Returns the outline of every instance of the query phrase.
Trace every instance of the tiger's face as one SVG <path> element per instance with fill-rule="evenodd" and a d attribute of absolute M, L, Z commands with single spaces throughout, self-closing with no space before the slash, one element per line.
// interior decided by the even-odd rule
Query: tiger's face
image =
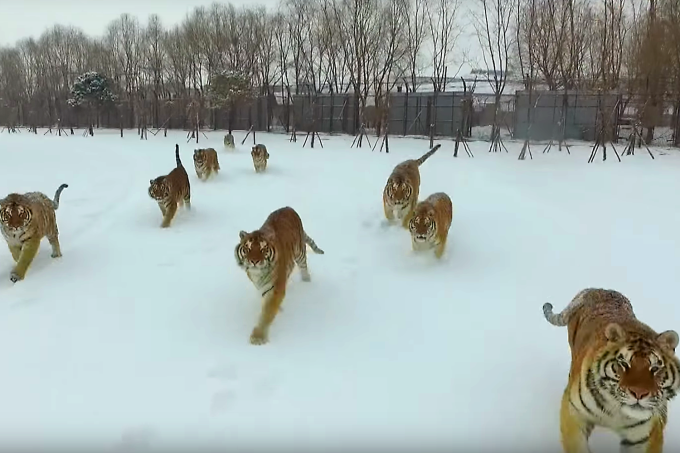
<path fill-rule="evenodd" d="M 402 206 L 409 203 L 413 192 L 413 189 L 409 183 L 403 178 L 392 178 L 387 182 L 386 191 L 387 195 L 392 204 L 398 206 Z"/>
<path fill-rule="evenodd" d="M 165 176 L 161 176 L 150 180 L 150 185 L 148 191 L 150 197 L 155 200 L 160 201 L 167 197 L 169 190 L 165 180 L 166 178 Z"/>
<path fill-rule="evenodd" d="M 272 262 L 274 258 L 274 248 L 264 237 L 259 231 L 248 233 L 244 231 L 239 232 L 240 241 L 235 250 L 236 254 L 237 264 L 242 267 L 249 268 L 260 269 L 268 267 Z"/>
<path fill-rule="evenodd" d="M 251 156 L 254 158 L 263 159 L 265 160 L 269 158 L 268 152 L 267 152 L 266 148 L 262 145 L 256 145 L 252 147 L 251 152 Z"/>
<path fill-rule="evenodd" d="M 419 242 L 427 242 L 434 236 L 436 229 L 435 210 L 429 207 L 423 208 L 418 207 L 409 222 L 409 230 L 414 241 Z"/>
<path fill-rule="evenodd" d="M 202 165 L 206 160 L 205 151 L 202 149 L 199 149 L 194 151 L 193 159 L 196 165 Z"/>
<path fill-rule="evenodd" d="M 663 408 L 667 402 L 675 397 L 680 387 L 680 363 L 673 352 L 678 343 L 678 335 L 673 330 L 659 334 L 655 342 L 648 338 L 620 337 L 625 341 L 610 342 L 603 352 L 594 360 L 587 379 L 592 379 L 595 386 L 607 393 L 622 406 L 624 413 L 633 418 L 646 418 L 656 411 Z M 622 329 L 618 332 L 623 335 Z"/>
<path fill-rule="evenodd" d="M 19 230 L 25 228 L 30 223 L 32 215 L 31 210 L 27 207 L 15 201 L 10 200 L 0 205 L 0 221 L 8 230 Z"/>

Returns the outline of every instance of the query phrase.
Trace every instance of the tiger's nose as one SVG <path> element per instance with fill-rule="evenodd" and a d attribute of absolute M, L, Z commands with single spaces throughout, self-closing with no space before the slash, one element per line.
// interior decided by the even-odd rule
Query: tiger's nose
<path fill-rule="evenodd" d="M 640 388 L 630 388 L 629 390 L 634 397 L 638 400 L 640 400 L 648 396 L 649 396 L 650 392 L 648 390 Z"/>

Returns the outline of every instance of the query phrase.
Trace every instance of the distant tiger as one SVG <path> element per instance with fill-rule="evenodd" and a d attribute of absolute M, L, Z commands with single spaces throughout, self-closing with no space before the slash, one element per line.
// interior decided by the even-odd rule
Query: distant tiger
<path fill-rule="evenodd" d="M 200 180 L 205 181 L 212 175 L 216 175 L 219 173 L 220 167 L 217 153 L 215 149 L 211 148 L 201 149 L 194 150 L 193 160 L 197 176 Z"/>
<path fill-rule="evenodd" d="M 235 141 L 233 135 L 229 132 L 224 138 L 224 144 L 225 148 L 232 149 L 236 148 L 235 147 Z"/>
<path fill-rule="evenodd" d="M 255 170 L 257 173 L 264 172 L 266 169 L 269 157 L 270 157 L 268 153 L 265 145 L 261 144 L 256 144 L 258 145 L 252 147 L 251 154 Z"/>
<path fill-rule="evenodd" d="M 12 193 L 0 201 L 0 230 L 7 243 L 12 256 L 16 264 L 10 274 L 10 280 L 14 283 L 25 278 L 26 273 L 38 252 L 42 238 L 46 236 L 52 249 L 51 258 L 57 258 L 62 256 L 59 240 L 59 232 L 56 219 L 56 211 L 59 207 L 60 194 L 69 185 L 61 184 L 54 195 L 54 199 L 49 199 L 43 192 L 30 192 L 22 194 Z"/>
<path fill-rule="evenodd" d="M 579 292 L 561 313 L 555 314 L 550 303 L 543 304 L 543 313 L 549 323 L 556 326 L 567 326 L 571 357 L 571 364 L 567 385 L 562 398 L 560 414 L 561 440 L 565 453 L 583 453 L 589 451 L 588 440 L 595 426 L 605 427 L 617 433 L 621 439 L 621 452 L 661 453 L 663 447 L 665 426 L 667 422 L 668 402 L 674 398 L 680 388 L 680 362 L 674 352 L 680 340 L 676 331 L 670 330 L 659 333 L 637 319 L 630 302 L 623 294 L 613 290 L 589 288 Z"/>
<path fill-rule="evenodd" d="M 438 192 L 429 196 L 423 201 L 418 203 L 409 222 L 409 230 L 411 234 L 412 243 L 412 247 L 414 251 L 426 250 L 434 248 L 434 253 L 437 258 L 441 258 L 445 249 L 449 230 L 452 222 L 453 208 L 450 197 L 445 192 Z"/>
<path fill-rule="evenodd" d="M 296 263 L 300 270 L 302 281 L 309 282 L 311 278 L 307 265 L 306 244 L 317 254 L 325 254 L 305 232 L 300 217 L 292 207 L 284 207 L 272 212 L 259 229 L 248 233 L 244 231 L 239 232 L 240 241 L 234 251 L 237 265 L 245 270 L 248 277 L 263 297 L 263 305 L 259 320 L 251 333 L 250 342 L 257 345 L 267 343 L 270 326 L 278 312 L 285 295 L 288 279 Z"/>
<path fill-rule="evenodd" d="M 179 152 L 179 146 L 176 144 L 175 154 L 176 158 L 176 168 L 166 175 L 150 180 L 150 185 L 148 191 L 150 197 L 157 201 L 163 216 L 161 227 L 165 228 L 169 227 L 177 211 L 178 205 L 184 204 L 188 210 L 191 206 L 190 201 L 190 185 L 188 175 L 180 159 Z"/>
<path fill-rule="evenodd" d="M 412 213 L 418 201 L 420 182 L 419 166 L 421 165 L 439 149 L 441 145 L 438 144 L 418 159 L 409 159 L 397 165 L 393 170 L 388 179 L 383 192 L 383 204 L 385 216 L 388 221 L 401 220 L 403 228 L 407 228 Z"/>

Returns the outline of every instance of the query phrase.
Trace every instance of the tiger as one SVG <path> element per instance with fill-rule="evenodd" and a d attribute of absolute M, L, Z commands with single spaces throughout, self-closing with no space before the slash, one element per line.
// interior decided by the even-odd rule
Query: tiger
<path fill-rule="evenodd" d="M 161 227 L 168 228 L 177 211 L 178 205 L 184 204 L 188 210 L 191 208 L 190 197 L 190 185 L 188 175 L 180 159 L 179 152 L 179 145 L 176 144 L 175 154 L 176 160 L 176 168 L 166 175 L 151 179 L 148 193 L 151 198 L 157 201 L 163 216 Z"/>
<path fill-rule="evenodd" d="M 661 453 L 663 445 L 663 436 L 667 418 L 667 403 L 675 397 L 680 387 L 680 362 L 675 354 L 679 339 L 678 333 L 670 329 L 659 334 L 636 318 L 630 301 L 618 291 L 593 288 L 588 288 L 579 292 L 561 313 L 555 314 L 551 303 L 543 304 L 543 313 L 549 323 L 556 326 L 567 326 L 572 359 L 568 382 L 561 401 L 560 419 L 561 439 L 564 451 L 568 453 L 589 452 L 588 440 L 595 426 L 606 427 L 619 435 L 622 452 Z"/>
<path fill-rule="evenodd" d="M 258 144 L 252 147 L 251 154 L 255 170 L 258 173 L 264 172 L 266 169 L 268 160 L 270 156 L 267 151 L 266 146 L 262 144 Z"/>
<path fill-rule="evenodd" d="M 51 258 L 58 258 L 62 256 L 59 239 L 59 232 L 56 217 L 56 211 L 59 207 L 61 193 L 69 184 L 61 184 L 56 191 L 53 200 L 41 192 L 30 192 L 22 194 L 12 193 L 0 201 L 0 230 L 7 243 L 12 256 L 16 264 L 10 274 L 10 279 L 13 284 L 25 278 L 26 273 L 38 252 L 42 238 L 46 237 L 52 249 Z"/>
<path fill-rule="evenodd" d="M 419 167 L 440 148 L 441 144 L 438 144 L 418 159 L 410 159 L 400 163 L 393 170 L 388 179 L 383 191 L 383 200 L 384 214 L 388 221 L 392 222 L 395 218 L 402 221 L 402 226 L 407 229 L 413 211 L 418 201 L 420 182 L 420 176 Z"/>
<path fill-rule="evenodd" d="M 259 319 L 250 336 L 250 344 L 261 345 L 268 342 L 269 329 L 280 308 L 285 295 L 287 281 L 295 265 L 300 269 L 302 282 L 311 282 L 311 277 L 308 269 L 306 244 L 317 254 L 325 253 L 304 230 L 300 216 L 293 208 L 287 206 L 271 212 L 260 228 L 249 233 L 242 230 L 239 234 L 240 241 L 236 246 L 234 252 L 237 265 L 246 272 L 248 277 L 263 297 L 263 304 Z"/>
<path fill-rule="evenodd" d="M 212 175 L 218 175 L 220 168 L 217 152 L 214 148 L 209 148 L 205 149 L 195 149 L 193 157 L 196 174 L 200 180 L 205 181 Z"/>
<path fill-rule="evenodd" d="M 425 250 L 434 248 L 434 253 L 437 258 L 441 258 L 445 249 L 449 230 L 452 222 L 453 208 L 450 197 L 444 192 L 433 193 L 423 201 L 419 202 L 416 206 L 409 222 L 409 231 L 411 235 L 412 243 L 412 249 L 415 251 Z"/>
<path fill-rule="evenodd" d="M 236 148 L 235 147 L 235 141 L 233 135 L 229 132 L 224 138 L 224 144 L 225 148 L 232 149 Z"/>

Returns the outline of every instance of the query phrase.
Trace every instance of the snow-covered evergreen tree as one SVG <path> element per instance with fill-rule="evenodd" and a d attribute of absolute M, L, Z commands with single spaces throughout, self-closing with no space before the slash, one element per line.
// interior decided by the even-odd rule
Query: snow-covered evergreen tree
<path fill-rule="evenodd" d="M 251 79 L 247 74 L 239 71 L 229 70 L 214 75 L 210 78 L 209 87 L 210 99 L 213 107 L 218 108 L 227 108 L 229 113 L 228 125 L 229 133 L 232 133 L 232 126 L 234 118 L 234 111 L 237 105 L 250 99 L 254 96 Z"/>
<path fill-rule="evenodd" d="M 98 107 L 106 103 L 115 101 L 116 97 L 110 87 L 109 80 L 104 76 L 94 71 L 88 71 L 78 77 L 71 90 L 71 98 L 67 101 L 69 105 L 73 107 L 78 106 L 87 101 Z"/>

